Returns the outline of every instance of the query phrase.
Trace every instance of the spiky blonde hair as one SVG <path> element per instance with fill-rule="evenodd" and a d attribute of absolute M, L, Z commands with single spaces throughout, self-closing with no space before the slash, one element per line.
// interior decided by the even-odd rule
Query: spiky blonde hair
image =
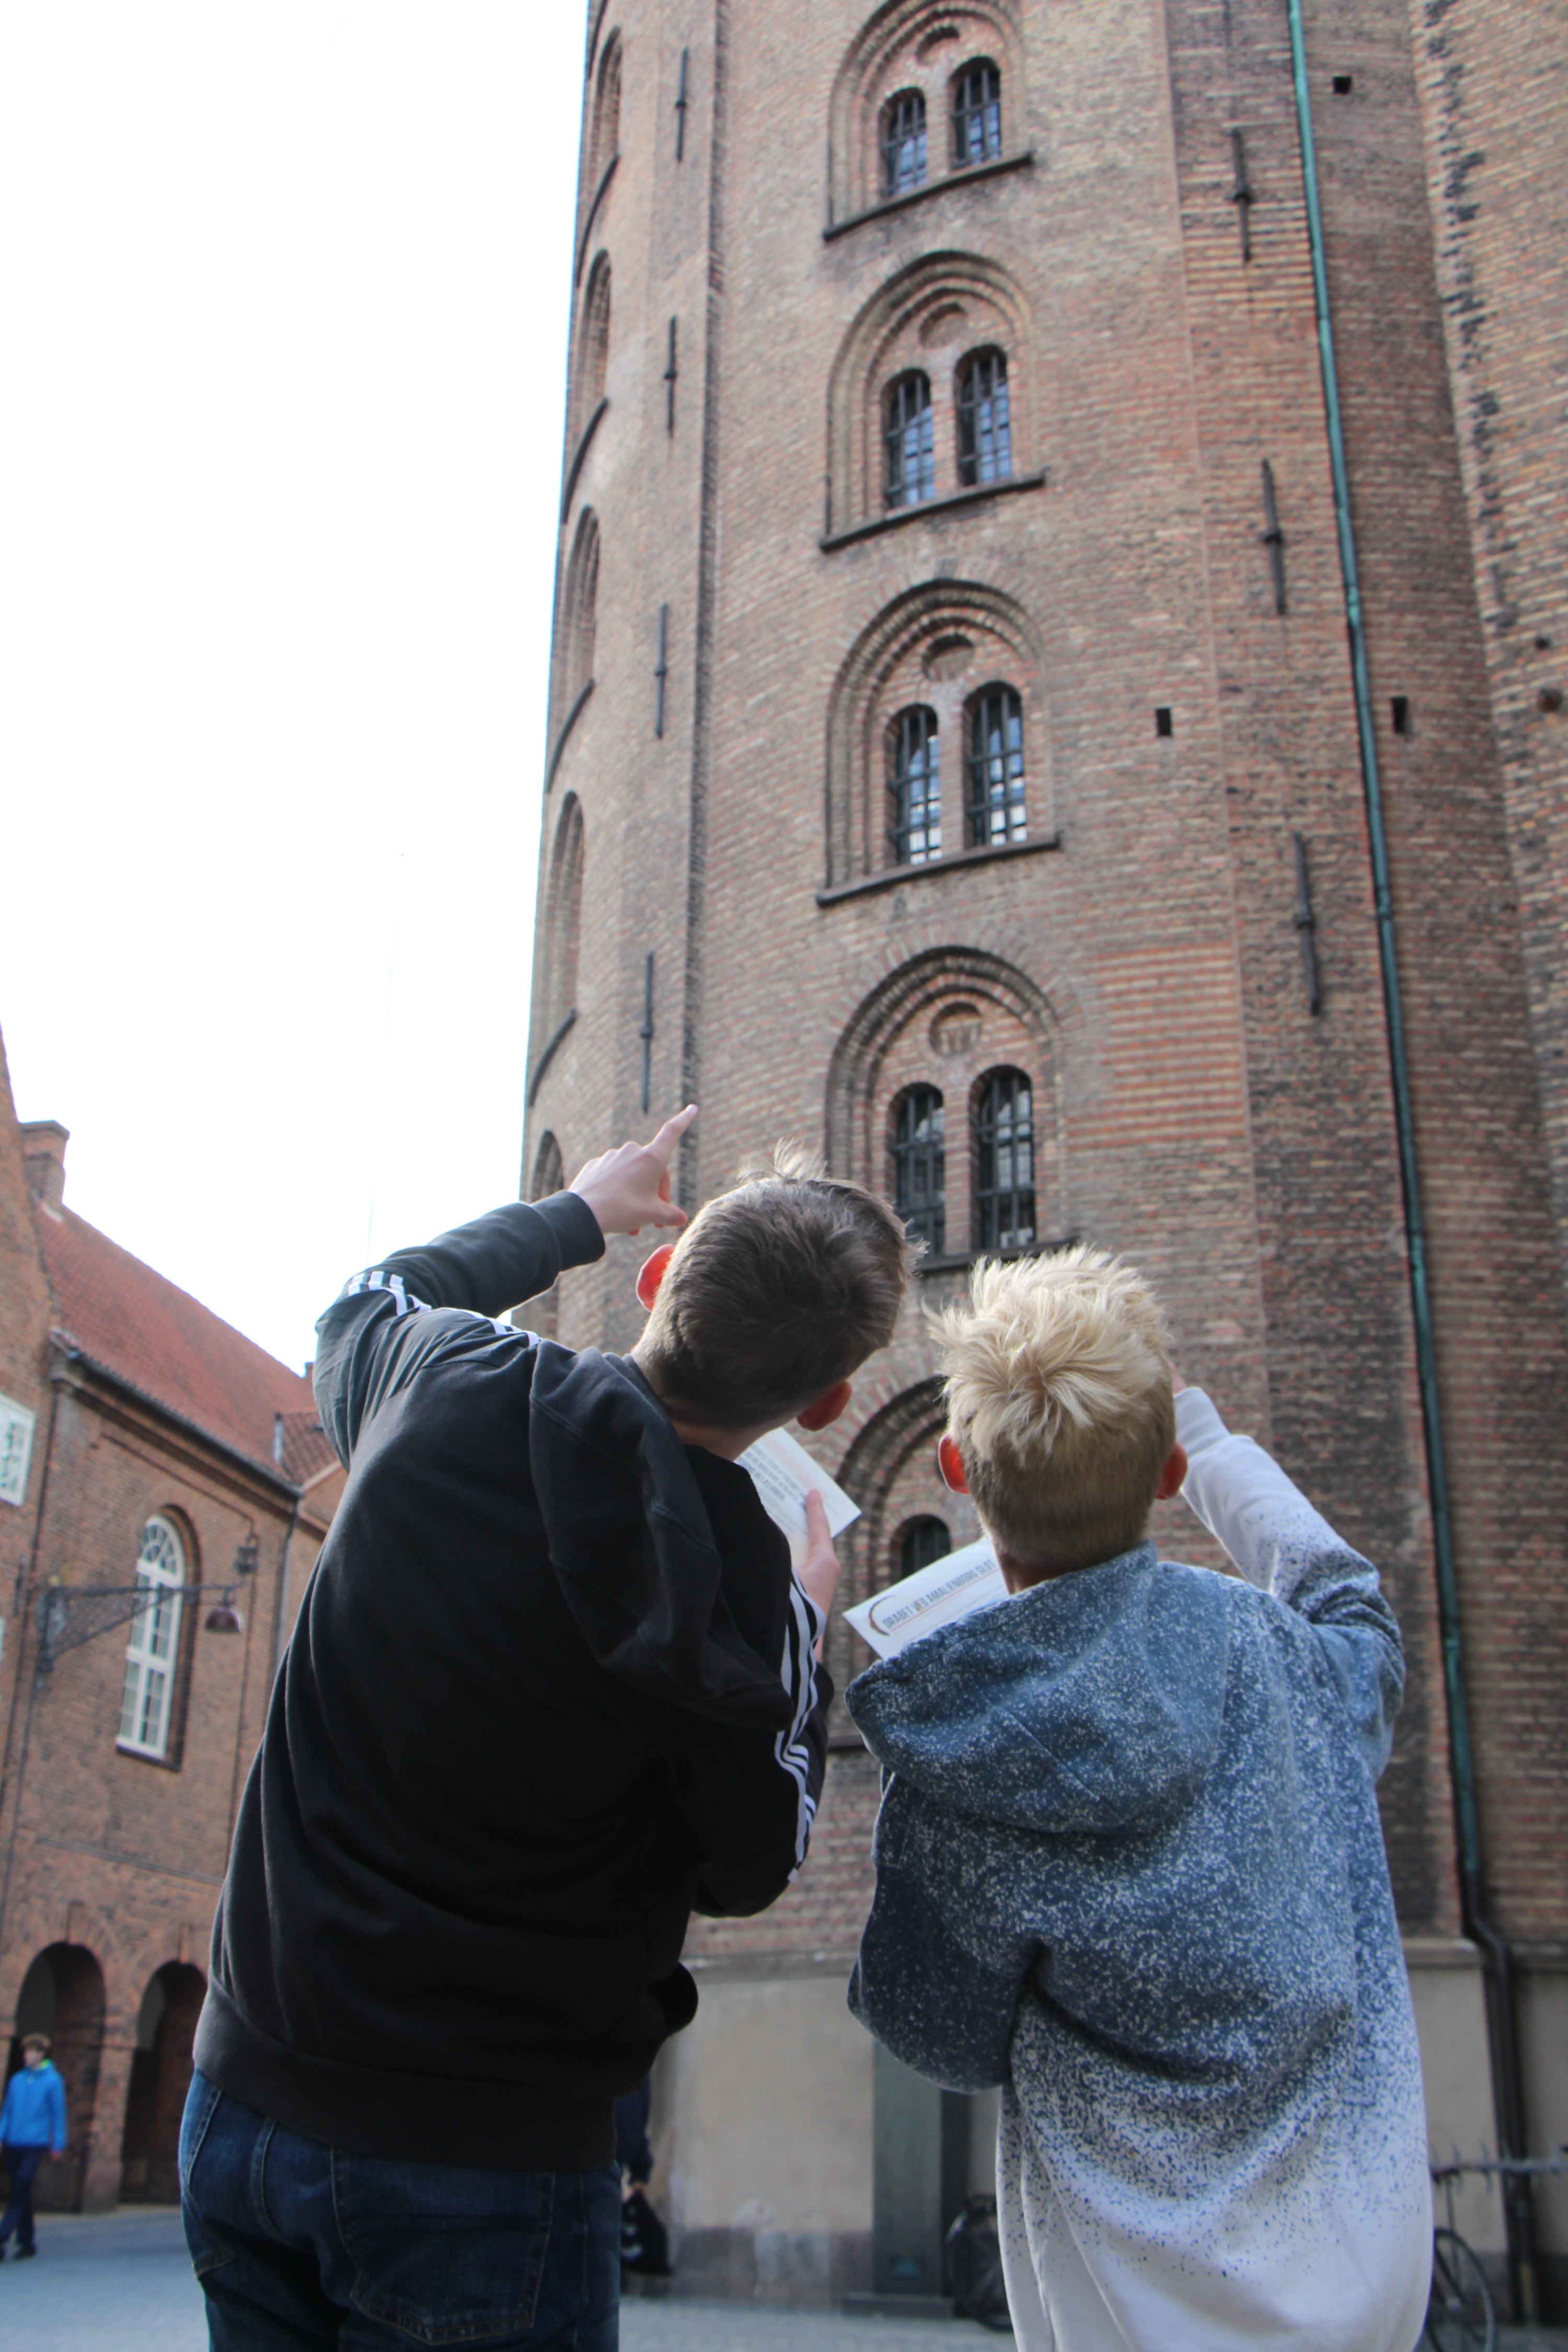
<path fill-rule="evenodd" d="M 1112 1558 L 1142 1540 L 1162 1471 L 1174 1444 L 1174 1412 L 1166 1325 L 1153 1289 L 1134 1269 L 1101 1251 L 1079 1245 L 1047 1257 L 1003 1263 L 983 1259 L 972 1269 L 969 1305 L 952 1305 L 932 1318 L 944 1356 L 949 1428 L 960 1450 L 974 1504 L 992 1539 L 1023 1565 L 1065 1570 Z"/>

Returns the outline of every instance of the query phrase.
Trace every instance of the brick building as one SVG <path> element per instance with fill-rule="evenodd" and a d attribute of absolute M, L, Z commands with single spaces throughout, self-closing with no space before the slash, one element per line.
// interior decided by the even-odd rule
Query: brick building
<path fill-rule="evenodd" d="M 22 2032 L 49 2032 L 68 2096 L 69 2158 L 39 2176 L 40 2200 L 71 2208 L 176 2198 L 175 2151 L 210 1933 L 238 1790 L 259 1732 L 275 1665 L 334 1506 L 342 1475 L 319 1427 L 310 1385 L 70 1212 L 63 1202 L 66 1129 L 50 1121 L 18 1127 L 0 1056 L 0 1444 L 5 1624 L 0 1656 L 0 2003 L 15 2068 Z"/>
<path fill-rule="evenodd" d="M 1436 2147 L 1568 2138 L 1568 1801 L 1560 1655 L 1568 1612 L 1563 999 L 1563 11 L 1402 0 L 808 0 L 784 12 L 752 0 L 593 0 L 588 32 L 557 613 L 528 1081 L 525 1191 L 688 1098 L 703 1107 L 679 1178 L 693 1203 L 781 1132 L 894 1192 L 931 1240 L 921 1298 L 950 1293 L 973 1252 L 1079 1235 L 1126 1251 L 1161 1283 L 1186 1370 L 1279 1455 L 1385 1576 L 1407 1643 L 1410 1688 L 1382 1801 L 1425 2050 Z M 693 1929 L 704 2007 L 660 2065 L 661 2174 L 689 2279 L 809 2298 L 877 2277 L 892 2259 L 892 2144 L 921 2110 L 843 2011 L 843 1984 L 866 1900 L 875 1775 L 845 1722 L 806 1872 L 764 1920 Z M 917 1302 L 820 1453 L 864 1508 L 846 1548 L 847 1601 L 971 1527 L 934 1478 L 938 1393 Z M 616 1243 L 542 1310 L 567 1341 L 630 1342 L 636 1245 Z M 1511 2212 L 1510 2252 L 1562 2298 L 1568 2206 L 1550 2189 Z M 931 2094 L 922 2132 L 948 2147 L 947 2190 L 983 2168 L 984 2136 Z M 1501 2203 L 1477 2189 L 1462 2208 L 1473 2241 L 1501 2253 Z M 1183 1556 L 1207 1556 L 1179 1504 L 1156 1529 Z M 841 1622 L 831 1637 L 839 1685 L 858 1663 Z"/>

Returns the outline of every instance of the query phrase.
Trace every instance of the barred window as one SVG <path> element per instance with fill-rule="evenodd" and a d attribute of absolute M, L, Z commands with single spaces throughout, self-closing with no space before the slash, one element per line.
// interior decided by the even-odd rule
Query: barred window
<path fill-rule="evenodd" d="M 911 1236 L 924 1240 L 932 1253 L 942 1255 L 945 1250 L 945 1169 L 943 1099 L 938 1089 L 920 1085 L 906 1090 L 893 1104 L 891 1128 L 894 1202 Z"/>
<path fill-rule="evenodd" d="M 958 376 L 959 478 L 964 486 L 976 486 L 1007 478 L 1013 474 L 1006 356 L 1001 350 L 992 349 L 971 353 L 962 363 Z"/>
<path fill-rule="evenodd" d="M 1003 153 L 1000 103 L 1001 76 L 994 63 L 987 59 L 975 60 L 955 77 L 952 86 L 952 115 L 953 155 L 955 169 L 999 157 Z"/>
<path fill-rule="evenodd" d="M 1036 1241 L 1036 1208 L 1031 1087 L 1028 1078 L 1017 1069 L 1001 1069 L 985 1075 L 975 1092 L 973 1119 L 974 1169 L 973 1204 L 973 1243 L 977 1250 L 1013 1251 L 1030 1248 Z"/>
<path fill-rule="evenodd" d="M 605 45 L 597 77 L 589 143 L 590 163 L 588 198 L 595 193 L 597 182 L 618 152 L 622 90 L 622 44 L 618 30 Z"/>
<path fill-rule="evenodd" d="M 602 254 L 595 259 L 583 308 L 578 382 L 575 406 L 575 430 L 580 433 L 587 425 L 605 393 L 609 353 L 611 325 L 612 269 L 607 255 Z"/>
<path fill-rule="evenodd" d="M 883 193 L 890 198 L 924 185 L 927 178 L 927 144 L 926 103 L 922 92 L 909 89 L 891 98 L 883 112 L 882 130 Z"/>
<path fill-rule="evenodd" d="M 1026 819 L 1021 698 L 1011 686 L 995 685 L 974 696 L 969 706 L 968 814 L 970 847 L 997 846 L 1025 838 Z"/>
<path fill-rule="evenodd" d="M 942 854 L 938 723 L 936 712 L 924 705 L 899 711 L 888 731 L 889 838 L 894 865 L 921 865 Z"/>
<path fill-rule="evenodd" d="M 937 1516 L 921 1516 L 910 1521 L 900 1530 L 896 1545 L 896 1572 L 899 1579 L 908 1578 L 942 1559 L 953 1549 L 948 1525 Z"/>
<path fill-rule="evenodd" d="M 118 1745 L 157 1759 L 165 1757 L 168 1748 L 185 1571 L 184 1550 L 176 1528 L 166 1519 L 156 1516 L 144 1525 L 134 1584 L 148 1598 L 136 1603 L 126 1655 Z"/>
<path fill-rule="evenodd" d="M 556 1195 L 564 1189 L 564 1174 L 563 1155 L 557 1139 L 552 1131 L 546 1130 L 540 1142 L 535 1159 L 531 1190 L 529 1197 L 535 1202 Z"/>
<path fill-rule="evenodd" d="M 886 501 L 889 509 L 909 508 L 933 497 L 935 481 L 933 424 L 930 380 L 922 371 L 910 371 L 894 380 L 884 395 L 884 436 L 887 475 Z"/>
<path fill-rule="evenodd" d="M 596 605 L 600 562 L 600 530 L 594 510 L 586 509 L 581 516 L 568 562 L 554 652 L 558 674 L 554 726 L 563 725 L 593 677 L 596 635 Z"/>

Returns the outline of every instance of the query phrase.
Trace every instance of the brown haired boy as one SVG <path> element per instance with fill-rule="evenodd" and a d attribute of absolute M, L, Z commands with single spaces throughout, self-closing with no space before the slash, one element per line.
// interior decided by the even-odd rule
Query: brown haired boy
<path fill-rule="evenodd" d="M 615 2341 L 621 2216 L 613 2104 L 645 2080 L 661 2042 L 694 2014 L 696 1987 L 678 1963 L 690 1910 L 748 1915 L 773 1902 L 803 1860 L 823 1772 L 827 1681 L 814 1659 L 837 1571 L 819 1501 L 799 1576 L 737 1455 L 792 1417 L 820 1429 L 842 1412 L 856 1366 L 891 1335 L 910 1253 L 887 1204 L 789 1161 L 710 1203 L 638 1278 L 651 1323 L 631 1357 L 572 1351 L 491 1318 L 603 1253 L 605 1234 L 686 1223 L 668 1198 L 668 1159 L 696 1112 L 685 1111 L 652 1140 L 592 1160 L 565 1194 L 505 1208 L 357 1277 L 321 1322 L 315 1394 L 350 1478 L 284 1660 L 240 1813 L 219 1914 L 181 2154 L 189 2242 L 207 2294 L 214 2347 L 333 2342 L 351 2310 L 356 2346 L 452 2340 L 608 2352 Z"/>

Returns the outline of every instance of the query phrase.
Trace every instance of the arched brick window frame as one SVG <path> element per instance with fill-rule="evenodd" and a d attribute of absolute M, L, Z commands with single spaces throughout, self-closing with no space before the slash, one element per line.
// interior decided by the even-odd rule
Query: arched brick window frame
<path fill-rule="evenodd" d="M 835 1475 L 863 1513 L 836 1541 L 843 1570 L 826 1645 L 826 1662 L 840 1696 L 849 1679 L 870 1662 L 870 1653 L 845 1622 L 843 1612 L 899 1579 L 899 1538 L 913 1519 L 937 1517 L 946 1524 L 953 1548 L 976 1538 L 980 1529 L 968 1498 L 952 1496 L 942 1484 L 935 1459 L 936 1444 L 946 1424 L 941 1377 L 931 1377 L 901 1391 L 869 1418 L 852 1440 Z M 841 1696 L 835 1701 L 831 1729 L 848 1730 Z"/>
<path fill-rule="evenodd" d="M 942 1093 L 946 1115 L 944 1193 L 946 1255 L 963 1259 L 973 1244 L 973 1160 L 963 1129 L 972 1126 L 975 1090 L 984 1075 L 1004 1068 L 1021 1072 L 1030 1087 L 1037 1246 L 1065 1240 L 1069 1234 L 1061 1108 L 1065 1050 L 1062 1023 L 1043 989 L 1016 966 L 982 949 L 956 946 L 931 948 L 891 971 L 861 1002 L 839 1038 L 829 1065 L 824 1128 L 828 1162 L 834 1172 L 883 1190 L 889 1182 L 889 1132 L 896 1104 L 910 1087 L 930 1086 Z"/>
<path fill-rule="evenodd" d="M 881 141 L 889 102 L 900 93 L 919 91 L 925 98 L 928 143 L 926 185 L 938 184 L 954 167 L 951 119 L 957 78 L 971 65 L 990 61 L 1000 77 L 1004 152 L 1016 153 L 1027 145 L 1025 128 L 1023 10 L 1019 0 L 962 0 L 958 7 L 942 7 L 930 0 L 890 0 L 870 16 L 848 47 L 834 81 L 829 118 L 829 222 L 840 222 L 873 206 L 886 195 Z"/>
<path fill-rule="evenodd" d="M 116 1747 L 121 1754 L 177 1770 L 182 1759 L 196 1612 L 187 1596 L 202 1579 L 195 1529 L 184 1511 L 165 1502 L 150 1514 L 141 1530 L 133 1580 L 159 1596 L 132 1618 L 125 1646 Z"/>
<path fill-rule="evenodd" d="M 552 698 L 552 735 L 559 735 L 570 726 L 593 682 L 596 634 L 597 602 L 602 541 L 597 518 L 593 509 L 585 509 L 580 517 L 568 562 L 555 636 L 555 674 Z"/>
<path fill-rule="evenodd" d="M 565 1189 L 564 1163 L 561 1148 L 554 1133 L 548 1129 L 542 1135 L 536 1150 L 528 1197 L 531 1202 L 545 1199 Z M 560 1307 L 560 1279 L 550 1289 L 533 1301 L 524 1302 L 514 1318 L 520 1327 L 534 1330 L 542 1338 L 554 1339 L 558 1337 Z"/>
<path fill-rule="evenodd" d="M 918 372 L 930 379 L 932 407 L 934 496 L 940 498 L 963 488 L 958 409 L 964 363 L 985 350 L 1002 353 L 1005 360 L 1011 477 L 1028 477 L 1040 467 L 1042 441 L 1035 355 L 1040 346 L 1028 303 L 1013 274 L 992 257 L 951 249 L 924 256 L 891 278 L 868 299 L 845 334 L 830 371 L 827 390 L 827 530 L 829 537 L 884 513 L 887 468 L 884 441 L 887 395 L 896 381 Z"/>
<path fill-rule="evenodd" d="M 617 27 L 603 44 L 593 82 L 580 179 L 580 203 L 583 226 L 603 184 L 605 174 L 619 152 L 624 51 L 621 33 Z"/>
<path fill-rule="evenodd" d="M 1039 645 L 1034 625 L 1013 598 L 981 583 L 935 581 L 904 593 L 866 626 L 847 657 L 830 692 L 826 732 L 826 887 L 836 887 L 900 864 L 896 831 L 889 826 L 889 730 L 902 710 L 918 706 L 935 711 L 942 839 L 954 850 L 966 845 L 967 706 L 980 688 L 1002 683 L 1017 692 L 1022 711 L 1026 835 L 1047 836 L 1055 824 L 1048 726 Z"/>
<path fill-rule="evenodd" d="M 550 1046 L 576 1008 L 580 953 L 585 848 L 582 805 L 575 793 L 568 793 L 561 807 L 551 859 L 545 916 L 542 1005 L 535 1029 L 536 1051 L 542 1053 Z"/>
<path fill-rule="evenodd" d="M 582 300 L 572 376 L 570 425 L 568 434 L 569 457 L 574 457 L 579 438 L 589 427 L 605 394 L 612 320 L 612 267 L 608 254 L 602 249 L 595 257 Z"/>

